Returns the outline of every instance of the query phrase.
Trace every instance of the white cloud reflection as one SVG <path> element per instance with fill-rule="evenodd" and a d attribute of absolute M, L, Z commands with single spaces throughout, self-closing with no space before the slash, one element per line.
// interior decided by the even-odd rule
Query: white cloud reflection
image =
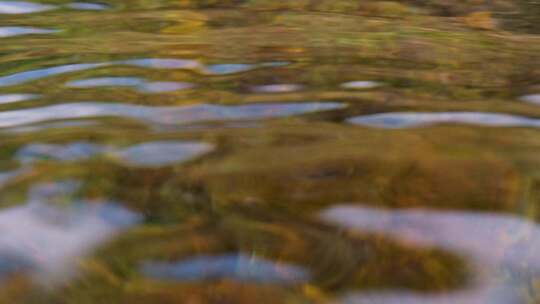
<path fill-rule="evenodd" d="M 540 275 L 540 226 L 515 216 L 491 213 L 474 213 L 454 211 L 435 211 L 419 209 L 405 210 L 389 210 L 364 207 L 357 205 L 341 205 L 326 209 L 321 214 L 322 219 L 332 224 L 366 233 L 373 233 L 387 236 L 416 247 L 439 248 L 462 257 L 470 264 L 475 276 L 471 285 L 465 288 L 445 293 L 425 293 L 402 290 L 383 290 L 375 292 L 358 292 L 350 291 L 341 298 L 343 303 L 396 304 L 440 304 L 444 303 L 477 304 L 483 303 L 498 304 L 507 304 L 526 303 L 519 291 L 528 281 Z"/>
<path fill-rule="evenodd" d="M 76 260 L 84 255 L 89 254 L 92 250 L 140 220 L 138 215 L 116 204 L 108 202 L 96 202 L 74 201 L 66 206 L 54 206 L 54 201 L 60 197 L 69 195 L 78 184 L 71 182 L 48 183 L 35 186 L 30 190 L 28 202 L 23 205 L 0 210 L 0 278 L 7 278 L 14 272 L 22 272 L 27 274 L 38 283 L 46 285 L 54 285 L 68 279 L 75 274 Z"/>

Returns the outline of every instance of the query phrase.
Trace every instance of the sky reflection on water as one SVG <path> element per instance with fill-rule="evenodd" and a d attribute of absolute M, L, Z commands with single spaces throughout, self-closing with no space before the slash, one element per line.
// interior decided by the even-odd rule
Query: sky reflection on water
<path fill-rule="evenodd" d="M 160 93 L 171 92 L 190 89 L 194 88 L 195 86 L 194 84 L 185 82 L 160 81 L 159 81 L 154 82 L 146 82 L 137 87 L 137 90 L 144 93 Z"/>
<path fill-rule="evenodd" d="M 72 64 L 53 67 L 22 72 L 0 77 L 0 87 L 4 87 L 17 85 L 36 80 L 52 76 L 64 74 L 78 71 L 82 71 L 94 68 L 106 66 L 106 63 L 90 63 L 84 64 Z"/>
<path fill-rule="evenodd" d="M 50 4 L 44 4 L 32 2 L 18 1 L 0 1 L 0 14 L 25 14 L 36 13 L 58 9 L 62 6 Z M 64 5 L 64 7 L 69 8 L 76 10 L 83 10 L 98 11 L 107 9 L 109 7 L 107 5 L 99 3 L 81 2 L 72 2 Z"/>
<path fill-rule="evenodd" d="M 10 171 L 4 172 L 0 172 L 0 188 L 1 188 L 8 182 L 13 178 L 20 174 L 20 173 L 25 170 L 19 169 L 17 170 Z"/>
<path fill-rule="evenodd" d="M 29 201 L 23 205 L 0 210 L 0 265 L 15 265 L 19 267 L 3 267 L 1 275 L 6 276 L 15 270 L 26 272 L 39 283 L 46 285 L 51 285 L 62 282 L 75 274 L 75 263 L 77 259 L 87 254 L 96 247 L 110 239 L 115 235 L 138 222 L 141 218 L 136 214 L 114 203 L 108 202 L 96 202 L 74 201 L 69 206 L 55 207 L 48 202 L 54 201 L 56 196 L 65 196 L 74 190 L 74 183 L 67 182 L 37 185 L 30 191 Z"/>
<path fill-rule="evenodd" d="M 37 98 L 40 95 L 32 94 L 2 94 L 4 95 L 0 95 L 0 104 L 6 104 L 24 101 Z"/>
<path fill-rule="evenodd" d="M 302 85 L 294 84 L 274 84 L 270 85 L 264 85 L 256 86 L 252 87 L 252 91 L 259 93 L 284 93 L 291 92 L 300 91 L 304 88 Z"/>
<path fill-rule="evenodd" d="M 419 127 L 440 124 L 467 124 L 494 127 L 532 127 L 536 128 L 540 127 L 540 119 L 530 118 L 516 115 L 492 113 L 470 112 L 446 112 L 434 113 L 397 112 L 393 113 L 386 113 L 358 116 L 347 120 L 353 124 L 379 128 L 406 128 Z"/>
<path fill-rule="evenodd" d="M 33 27 L 17 27 L 13 26 L 11 27 L 0 27 L 0 38 L 2 38 L 18 36 L 34 34 L 49 34 L 58 32 L 57 30 L 51 29 L 45 29 Z"/>
<path fill-rule="evenodd" d="M 4 130 L 2 130 L 6 133 L 14 134 L 21 133 L 19 134 L 26 133 L 37 132 L 41 131 L 58 129 L 69 128 L 78 128 L 96 126 L 100 124 L 96 121 L 86 120 L 88 121 L 80 120 L 75 120 L 71 121 L 67 120 L 65 121 L 53 122 L 40 124 L 17 127 L 12 128 Z"/>
<path fill-rule="evenodd" d="M 65 84 L 67 87 L 78 88 L 90 88 L 110 86 L 114 86 L 118 87 L 119 86 L 135 87 L 140 85 L 145 82 L 143 79 L 135 77 L 102 77 L 100 78 L 92 78 L 76 80 L 71 81 Z"/>
<path fill-rule="evenodd" d="M 84 63 L 70 64 L 51 67 L 26 71 L 0 77 L 0 87 L 5 87 L 17 85 L 49 77 L 63 74 L 88 70 L 100 67 L 111 66 L 115 65 L 122 66 L 131 66 L 152 69 L 172 70 L 181 69 L 194 70 L 203 73 L 208 73 L 216 75 L 223 75 L 236 73 L 245 71 L 257 67 L 252 65 L 242 64 L 218 64 L 205 67 L 195 60 L 183 59 L 159 58 L 145 58 L 141 59 L 136 59 L 116 61 L 96 63 Z M 107 77 L 103 78 L 112 81 L 117 77 Z M 121 86 L 121 80 L 118 80 Z"/>
<path fill-rule="evenodd" d="M 30 164 L 37 161 L 44 161 L 49 160 L 65 162 L 81 161 L 100 154 L 109 156 L 121 162 L 130 166 L 151 167 L 158 167 L 177 163 L 190 160 L 207 153 L 215 149 L 212 145 L 200 142 L 184 141 L 150 141 L 122 148 L 88 143 L 86 142 L 76 142 L 65 144 L 53 144 L 33 143 L 25 146 L 18 150 L 15 156 L 16 159 L 23 164 Z"/>
<path fill-rule="evenodd" d="M 440 248 L 463 257 L 473 268 L 474 280 L 471 285 L 464 289 L 442 294 L 430 294 L 409 292 L 404 290 L 390 290 L 363 293 L 351 291 L 344 296 L 344 303 L 372 303 L 383 304 L 406 303 L 427 303 L 431 304 L 450 303 L 476 304 L 481 303 L 526 303 L 519 289 L 540 276 L 540 228 L 537 224 L 515 216 L 491 213 L 475 213 L 463 211 L 435 211 L 424 209 L 390 210 L 365 207 L 358 205 L 339 205 L 327 209 L 321 212 L 321 218 L 328 222 L 341 227 L 348 228 L 365 233 L 373 233 L 386 236 L 416 247 Z"/>
<path fill-rule="evenodd" d="M 99 145 L 82 142 L 69 143 L 71 144 L 61 145 L 51 144 L 33 143 L 23 147 L 16 152 L 16 159 L 24 164 L 28 164 L 40 160 L 73 161 L 85 159 L 103 152 L 105 148 Z"/>
<path fill-rule="evenodd" d="M 347 82 L 340 85 L 342 88 L 347 89 L 370 89 L 378 87 L 382 85 L 378 82 L 374 81 L 350 81 L 352 82 Z"/>
<path fill-rule="evenodd" d="M 343 108 L 345 104 L 327 102 L 286 103 L 280 104 L 256 104 L 229 106 L 202 104 L 190 106 L 166 107 L 161 107 L 134 105 L 115 103 L 88 103 L 68 103 L 42 107 L 0 112 L 0 128 L 21 126 L 22 125 L 53 120 L 105 117 L 116 117 L 137 119 L 157 124 L 184 124 L 217 120 L 254 120 L 259 119 L 281 117 Z"/>
<path fill-rule="evenodd" d="M 128 147 L 120 150 L 113 153 L 113 156 L 122 162 L 132 166 L 153 167 L 158 167 L 190 160 L 207 153 L 214 149 L 213 145 L 197 142 L 185 142 L 163 141 L 157 141 L 155 142 L 148 142 Z"/>
<path fill-rule="evenodd" d="M 196 69 L 201 67 L 201 64 L 195 60 L 184 59 L 160 58 L 146 58 L 142 59 L 136 59 L 121 61 L 117 63 L 120 64 L 155 69 Z"/>
<path fill-rule="evenodd" d="M 521 97 L 520 100 L 524 101 L 525 102 L 533 104 L 540 105 L 540 94 L 532 94 L 530 95 L 526 95 Z"/>
<path fill-rule="evenodd" d="M 56 6 L 31 2 L 17 1 L 0 1 L 0 14 L 24 14 L 41 12 L 56 9 Z"/>
<path fill-rule="evenodd" d="M 194 84 L 183 82 L 148 81 L 142 78 L 134 77 L 102 77 L 98 78 L 91 78 L 69 81 L 65 86 L 72 88 L 87 88 L 110 87 L 131 87 L 141 92 L 150 93 L 158 93 L 169 92 L 193 88 Z"/>
<path fill-rule="evenodd" d="M 231 74 L 243 72 L 244 72 L 252 69 L 256 67 L 254 65 L 246 64 L 214 64 L 206 67 L 206 71 L 210 74 L 221 75 Z"/>
<path fill-rule="evenodd" d="M 294 284 L 306 282 L 310 279 L 310 275 L 307 271 L 300 267 L 284 263 L 278 263 L 254 256 L 250 256 L 243 254 L 228 254 L 216 256 L 207 256 L 203 255 L 190 258 L 174 263 L 147 261 L 141 265 L 141 271 L 148 276 L 158 279 L 185 281 L 207 281 L 229 279 L 242 282 L 251 283 Z"/>
<path fill-rule="evenodd" d="M 69 3 L 65 6 L 74 9 L 81 10 L 85 10 L 96 11 L 105 10 L 109 8 L 107 5 L 99 3 L 79 2 L 72 2 L 74 3 Z"/>

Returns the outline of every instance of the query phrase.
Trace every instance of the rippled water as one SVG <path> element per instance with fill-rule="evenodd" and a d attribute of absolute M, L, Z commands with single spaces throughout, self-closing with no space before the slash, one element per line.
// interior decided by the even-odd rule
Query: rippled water
<path fill-rule="evenodd" d="M 367 1 L 333 0 L 281 1 L 251 0 L 184 1 L 176 0 L 73 2 L 61 0 L 0 1 L 0 303 L 18 303 L 535 303 L 540 301 L 540 59 L 540 6 L 537 1 L 518 0 L 486 1 Z"/>

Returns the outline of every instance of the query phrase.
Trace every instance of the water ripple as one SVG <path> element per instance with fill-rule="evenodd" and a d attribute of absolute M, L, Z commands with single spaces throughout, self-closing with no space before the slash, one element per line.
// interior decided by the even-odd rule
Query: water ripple
<path fill-rule="evenodd" d="M 222 75 L 238 73 L 248 71 L 255 68 L 256 67 L 255 65 L 247 64 L 215 64 L 213 65 L 208 65 L 206 68 L 206 72 L 210 74 L 218 75 Z"/>
<path fill-rule="evenodd" d="M 40 95 L 34 94 L 4 94 L 0 95 L 0 104 L 6 104 L 19 102 L 37 98 Z"/>
<path fill-rule="evenodd" d="M 18 150 L 16 154 L 16 159 L 22 163 L 27 164 L 39 160 L 75 161 L 83 159 L 102 153 L 105 148 L 99 145 L 82 142 L 76 142 L 64 145 L 54 144 L 32 143 Z"/>
<path fill-rule="evenodd" d="M 147 275 L 154 278 L 182 281 L 201 281 L 230 279 L 242 282 L 270 283 L 277 284 L 296 284 L 308 281 L 311 275 L 302 268 L 294 265 L 283 263 L 277 263 L 253 256 L 247 256 L 243 254 L 227 254 L 219 256 L 199 256 L 191 258 L 175 263 L 170 263 L 150 261 L 143 263 L 141 267 L 142 272 Z"/>
<path fill-rule="evenodd" d="M 105 66 L 116 65 L 124 65 L 157 69 L 190 69 L 200 66 L 196 61 L 179 59 L 135 59 L 132 60 L 112 62 L 92 63 L 82 63 L 57 66 L 29 71 L 21 72 L 6 76 L 0 77 L 0 87 L 3 87 L 17 85 L 44 78 L 73 72 L 77 72 Z"/>
<path fill-rule="evenodd" d="M 273 84 L 271 85 L 264 85 L 256 86 L 252 87 L 252 91 L 259 93 L 283 93 L 299 91 L 305 88 L 301 85 L 295 84 Z"/>
<path fill-rule="evenodd" d="M 84 64 L 72 64 L 53 67 L 22 72 L 6 76 L 0 77 L 0 87 L 3 87 L 17 85 L 51 76 L 53 76 L 73 72 L 82 71 L 94 68 L 106 66 L 108 63 L 88 63 Z"/>
<path fill-rule="evenodd" d="M 141 78 L 133 77 L 103 77 L 99 78 L 91 78 L 71 81 L 65 84 L 67 87 L 76 88 L 86 88 L 109 87 L 132 87 L 141 92 L 148 93 L 156 93 L 169 92 L 189 89 L 194 87 L 194 84 L 183 82 L 173 82 L 171 81 L 167 82 L 161 81 L 151 82 Z"/>
<path fill-rule="evenodd" d="M 208 73 L 214 75 L 224 75 L 248 70 L 256 67 L 255 65 L 241 64 L 218 64 L 205 67 L 195 60 L 185 59 L 157 58 L 144 58 L 140 59 L 135 59 L 96 63 L 80 63 L 63 65 L 21 72 L 0 77 L 0 87 L 17 85 L 51 76 L 87 70 L 100 67 L 116 65 L 123 66 L 129 66 L 153 69 L 161 69 L 165 70 L 172 69 L 183 69 L 196 71 L 202 73 Z"/>
<path fill-rule="evenodd" d="M 411 246 L 429 248 L 439 248 L 461 256 L 470 261 L 474 270 L 475 278 L 471 285 L 459 290 L 442 294 L 431 294 L 410 292 L 401 290 L 383 290 L 379 292 L 350 292 L 344 298 L 344 303 L 365 303 L 392 304 L 396 303 L 425 304 L 460 303 L 465 304 L 488 303 L 526 303 L 519 291 L 519 286 L 527 286 L 529 282 L 540 274 L 540 226 L 534 223 L 514 216 L 491 213 L 477 213 L 454 211 L 437 211 L 420 209 L 398 210 L 389 210 L 365 207 L 357 205 L 338 205 L 325 210 L 320 214 L 324 220 L 339 226 L 369 233 L 387 235 Z"/>
<path fill-rule="evenodd" d="M 0 38 L 2 38 L 18 36 L 34 34 L 46 34 L 57 33 L 58 31 L 59 30 L 48 29 L 44 29 L 32 27 L 7 26 L 9 27 L 0 27 Z"/>
<path fill-rule="evenodd" d="M 75 142 L 64 144 L 53 144 L 35 143 L 29 144 L 19 149 L 16 153 L 15 158 L 23 164 L 30 164 L 36 161 L 50 160 L 66 162 L 79 161 L 95 156 L 106 154 L 121 162 L 131 166 L 148 167 L 158 167 L 187 161 L 196 158 L 213 150 L 214 146 L 210 144 L 190 141 L 152 141 L 122 148 L 118 148 L 111 146 L 101 145 L 84 142 Z M 0 184 L 3 176 L 0 173 Z"/>
<path fill-rule="evenodd" d="M 23 126 L 9 129 L 4 131 L 11 133 L 25 133 L 36 132 L 51 129 L 60 129 L 78 127 L 86 127 L 95 126 L 99 123 L 95 121 L 72 121 L 66 120 L 68 121 L 62 121 L 46 123 L 35 125 Z"/>
<path fill-rule="evenodd" d="M 103 77 L 99 78 L 93 78 L 78 80 L 71 81 L 65 84 L 67 87 L 78 88 L 91 88 L 109 86 L 126 86 L 130 87 L 137 86 L 141 85 L 144 81 L 143 79 L 134 77 Z"/>
<path fill-rule="evenodd" d="M 27 170 L 24 169 L 18 169 L 16 170 L 4 172 L 0 172 L 0 188 L 2 188 L 5 184 L 9 182 L 14 178 L 18 176 L 23 172 Z"/>
<path fill-rule="evenodd" d="M 540 127 L 540 120 L 538 119 L 524 117 L 515 115 L 477 112 L 451 112 L 429 113 L 407 112 L 404 113 L 396 112 L 394 113 L 386 113 L 360 116 L 349 119 L 348 122 L 353 124 L 379 128 L 406 128 L 426 126 L 435 124 L 454 123 L 478 125 L 493 127 Z"/>
<path fill-rule="evenodd" d="M 157 81 L 155 82 L 148 82 L 144 83 L 137 87 L 138 91 L 146 93 L 160 93 L 178 91 L 183 90 L 187 90 L 195 87 L 195 85 L 191 83 L 185 82 L 161 81 Z"/>
<path fill-rule="evenodd" d="M 74 267 L 78 258 L 90 252 L 96 247 L 105 242 L 118 233 L 136 223 L 140 220 L 140 216 L 114 203 L 104 202 L 87 202 L 83 201 L 75 202 L 70 206 L 55 207 L 46 203 L 43 199 L 42 190 L 36 190 L 39 195 L 32 195 L 28 203 L 21 206 L 0 210 L 0 276 L 5 276 L 14 271 L 26 271 L 39 283 L 49 285 L 66 280 L 74 274 Z M 50 198 L 55 196 L 55 188 L 60 191 L 59 195 L 66 195 L 61 184 L 57 187 L 44 187 L 54 191 L 45 196 Z M 1 267 L 1 265 L 17 265 L 17 267 Z M 70 192 L 72 184 L 67 183 Z"/>
<path fill-rule="evenodd" d="M 540 105 L 540 94 L 532 94 L 530 95 L 526 95 L 521 97 L 520 100 L 524 101 L 525 102 L 533 104 Z"/>
<path fill-rule="evenodd" d="M 185 142 L 163 141 L 156 141 L 154 142 L 148 142 L 128 147 L 113 153 L 114 157 L 127 164 L 132 166 L 149 167 L 158 167 L 186 161 L 196 158 L 213 150 L 214 146 L 209 144 L 197 142 Z"/>
<path fill-rule="evenodd" d="M 118 61 L 117 64 L 135 66 L 147 68 L 158 69 L 196 69 L 201 67 L 200 63 L 195 60 L 184 59 L 148 58 L 142 59 L 135 59 L 122 61 Z"/>
<path fill-rule="evenodd" d="M 40 12 L 56 9 L 57 7 L 53 5 L 49 5 L 30 2 L 16 1 L 0 1 L 0 14 L 24 14 Z"/>
<path fill-rule="evenodd" d="M 79 2 L 74 2 L 66 5 L 66 7 L 79 10 L 83 10 L 98 11 L 105 10 L 109 8 L 107 5 L 99 3 Z"/>
<path fill-rule="evenodd" d="M 352 82 L 347 82 L 340 85 L 342 88 L 349 89 L 370 89 L 378 87 L 382 85 L 378 82 L 374 81 L 350 81 Z"/>
<path fill-rule="evenodd" d="M 119 117 L 137 119 L 157 124 L 184 124 L 209 121 L 236 120 L 251 120 L 290 116 L 295 115 L 343 108 L 345 105 L 340 103 L 326 102 L 291 103 L 261 104 L 255 104 L 228 106 L 203 104 L 188 106 L 166 107 L 156 107 L 115 103 L 68 103 L 42 107 L 0 112 L 0 127 L 15 127 L 28 124 L 53 120 L 104 117 Z"/>

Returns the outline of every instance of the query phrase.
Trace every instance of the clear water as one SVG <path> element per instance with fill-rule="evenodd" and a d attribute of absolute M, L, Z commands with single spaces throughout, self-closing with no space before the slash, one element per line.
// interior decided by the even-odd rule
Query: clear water
<path fill-rule="evenodd" d="M 150 0 L 79 2 L 51 0 L 30 2 L 0 0 L 0 303 L 502 303 L 537 303 L 540 299 L 540 64 L 540 6 L 537 1 L 396 1 L 309 0 L 301 1 L 233 0 Z"/>

